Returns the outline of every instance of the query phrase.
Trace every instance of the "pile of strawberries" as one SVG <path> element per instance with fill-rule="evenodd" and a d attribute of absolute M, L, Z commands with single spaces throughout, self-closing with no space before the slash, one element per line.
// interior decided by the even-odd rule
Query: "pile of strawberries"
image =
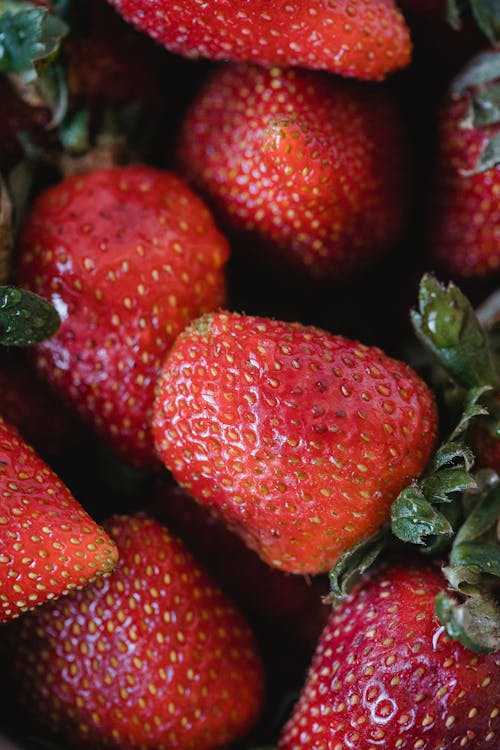
<path fill-rule="evenodd" d="M 0 5 L 0 357 L 0 747 L 107 750 L 495 750 L 500 742 L 500 306 L 495 290 L 500 274 L 500 10 L 497 0 L 424 2 L 383 0 L 178 0 L 8 0 Z"/>

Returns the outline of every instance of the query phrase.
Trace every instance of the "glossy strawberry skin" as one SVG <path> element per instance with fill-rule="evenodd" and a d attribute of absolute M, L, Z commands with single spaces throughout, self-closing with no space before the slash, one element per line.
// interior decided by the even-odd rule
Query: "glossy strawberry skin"
<path fill-rule="evenodd" d="M 409 162 L 405 133 L 400 115 L 387 92 L 315 73 L 299 70 L 264 69 L 256 66 L 232 65 L 217 70 L 191 108 L 182 126 L 178 149 L 178 159 L 183 173 L 208 200 L 228 230 L 246 235 L 250 245 L 278 256 L 285 267 L 294 266 L 314 276 L 341 278 L 360 270 L 393 247 L 402 231 L 407 206 Z"/>
<path fill-rule="evenodd" d="M 327 750 L 354 747 L 358 750 L 371 750 L 375 747 L 427 750 L 450 750 L 457 747 L 470 747 L 479 750 L 495 747 L 500 729 L 500 656 L 496 654 L 481 656 L 448 639 L 434 614 L 434 597 L 446 585 L 438 568 L 400 565 L 380 572 L 333 612 L 320 640 L 303 691 L 278 744 L 279 750 Z"/>
<path fill-rule="evenodd" d="M 271 565 L 294 573 L 317 573 L 327 570 L 345 550 L 376 531 L 388 518 L 390 505 L 399 491 L 424 469 L 435 441 L 436 415 L 433 398 L 426 386 L 408 366 L 387 357 L 380 351 L 312 327 L 229 313 L 204 316 L 179 336 L 163 368 L 153 419 L 153 430 L 159 455 L 181 485 L 197 499 L 219 513 L 234 530 Z"/>
<path fill-rule="evenodd" d="M 117 559 L 116 547 L 101 527 L 97 526 L 54 473 L 21 437 L 18 432 L 0 417 L 0 622 L 5 622 L 40 604 L 66 593 L 112 571 Z"/>
<path fill-rule="evenodd" d="M 150 466 L 156 463 L 148 424 L 158 370 L 176 336 L 192 318 L 219 307 L 225 299 L 224 265 L 228 255 L 228 243 L 216 228 L 206 207 L 178 177 L 143 165 L 97 170 L 67 179 L 40 195 L 28 216 L 21 239 L 19 282 L 54 303 L 63 320 L 57 335 L 36 348 L 36 360 L 39 370 L 96 428 L 124 458 L 138 465 Z"/>
<path fill-rule="evenodd" d="M 206 750 L 224 747 L 245 732 L 256 719 L 262 702 L 263 675 L 253 636 L 245 620 L 188 554 L 182 544 L 151 518 L 115 516 L 105 525 L 120 550 L 120 561 L 114 575 L 20 621 L 13 632 L 14 672 L 23 700 L 38 720 L 76 747 L 103 747 L 124 750 Z"/>
<path fill-rule="evenodd" d="M 401 13 L 391 0 L 376 0 L 364 8 L 349 0 L 325 3 L 320 0 L 309 0 L 307 4 L 296 0 L 290 0 L 285 4 L 269 4 L 268 0 L 254 0 L 251 4 L 225 0 L 205 5 L 192 0 L 173 5 L 167 0 L 112 0 L 110 1 L 126 19 L 174 52 L 191 57 L 206 57 L 216 60 L 247 61 L 267 66 L 272 65 L 295 66 L 327 70 L 331 72 L 362 79 L 377 80 L 384 78 L 387 74 L 408 64 L 411 53 L 409 34 Z"/>
<path fill-rule="evenodd" d="M 500 165 L 472 174 L 481 152 L 489 141 L 500 134 L 500 124 L 470 127 L 464 125 L 474 91 L 470 89 L 459 96 L 449 98 L 441 111 L 439 137 L 440 148 L 437 165 L 432 214 L 431 257 L 443 273 L 465 279 L 497 278 L 500 272 Z"/>

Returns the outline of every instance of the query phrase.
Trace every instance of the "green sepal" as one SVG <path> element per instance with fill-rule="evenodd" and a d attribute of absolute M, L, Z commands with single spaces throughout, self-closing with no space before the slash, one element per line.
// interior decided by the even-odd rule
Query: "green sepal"
<path fill-rule="evenodd" d="M 68 26 L 57 16 L 50 13 L 45 9 L 17 0 L 0 0 L 0 38 L 3 42 L 0 46 L 0 72 L 7 73 L 30 73 L 35 79 L 36 75 L 36 67 L 43 63 L 50 62 L 58 52 L 61 41 L 68 32 Z"/>
<path fill-rule="evenodd" d="M 486 334 L 482 328 L 469 301 L 453 283 L 443 286 L 430 274 L 425 274 L 421 280 L 419 292 L 419 310 L 411 312 L 411 318 L 416 335 L 424 346 L 429 349 L 451 378 L 459 385 L 467 389 L 488 385 L 493 386 L 496 382 L 496 374 Z"/>
<path fill-rule="evenodd" d="M 475 482 L 467 468 L 458 467 L 444 468 L 440 471 L 422 480 L 422 488 L 424 496 L 432 503 L 446 503 L 451 501 L 451 494 L 455 492 L 460 492 L 476 487 Z"/>
<path fill-rule="evenodd" d="M 500 516 L 500 480 L 497 474 L 489 470 L 481 470 L 476 476 L 477 491 L 469 493 L 463 497 L 466 506 L 467 517 L 456 536 L 455 542 L 456 546 L 466 542 L 475 541 L 495 530 Z"/>
<path fill-rule="evenodd" d="M 436 510 L 426 498 L 419 486 L 410 486 L 401 492 L 391 507 L 391 526 L 393 534 L 403 542 L 421 545 L 425 545 L 428 537 L 435 537 L 444 536 L 451 537 L 454 529 L 444 514 Z"/>
<path fill-rule="evenodd" d="M 443 444 L 438 448 L 433 457 L 431 466 L 434 472 L 448 465 L 452 464 L 455 460 L 460 460 L 467 471 L 471 470 L 474 464 L 475 459 L 472 450 L 461 442 L 452 440 Z"/>
<path fill-rule="evenodd" d="M 489 415 L 489 409 L 485 404 L 479 403 L 481 399 L 493 390 L 492 385 L 485 385 L 477 388 L 472 388 L 466 392 L 462 407 L 462 411 L 457 424 L 450 436 L 449 440 L 453 442 L 458 438 L 462 437 L 469 427 L 472 420 L 478 417 Z M 470 453 L 470 449 L 464 446 L 464 451 Z"/>
<path fill-rule="evenodd" d="M 496 83 L 489 86 L 479 91 L 473 96 L 466 120 L 472 127 L 486 127 L 500 123 L 500 84 Z"/>
<path fill-rule="evenodd" d="M 54 335 L 60 324 L 60 318 L 53 306 L 41 297 L 31 292 L 14 287 L 0 286 L 0 344 L 23 346 L 38 343 Z"/>
<path fill-rule="evenodd" d="M 472 12 L 478 26 L 488 39 L 493 46 L 500 40 L 500 0 L 469 0 Z"/>
<path fill-rule="evenodd" d="M 457 494 L 448 502 L 440 507 L 440 511 L 450 524 L 455 534 L 463 519 L 463 510 L 461 500 L 461 496 Z M 440 536 L 430 536 L 425 541 L 425 547 L 420 550 L 420 552 L 429 556 L 433 556 L 442 555 L 449 550 L 454 536 L 442 535 Z"/>
<path fill-rule="evenodd" d="M 487 143 L 481 152 L 476 164 L 472 170 L 462 171 L 467 176 L 480 173 L 494 168 L 500 164 L 500 133 L 496 133 Z"/>
<path fill-rule="evenodd" d="M 80 154 L 86 152 L 90 147 L 90 110 L 87 108 L 82 108 L 65 118 L 59 130 L 60 138 L 62 144 L 66 150 L 73 154 Z"/>
<path fill-rule="evenodd" d="M 375 535 L 359 543 L 343 554 L 336 564 L 329 572 L 330 588 L 330 595 L 325 599 L 329 603 L 334 603 L 341 600 L 350 593 L 365 574 L 374 564 L 386 545 L 389 529 L 385 525 Z"/>
<path fill-rule="evenodd" d="M 487 598 L 472 597 L 460 603 L 449 597 L 444 591 L 436 596 L 435 605 L 435 612 L 444 627 L 447 634 L 451 639 L 461 642 L 465 647 L 478 653 L 491 653 L 500 650 L 500 609 L 498 605 L 493 599 Z"/>
<path fill-rule="evenodd" d="M 461 566 L 469 566 L 481 573 L 494 576 L 500 579 L 500 548 L 480 542 L 475 542 L 472 541 L 459 544 L 454 544 L 450 558 L 454 565 Z"/>
<path fill-rule="evenodd" d="M 500 59 L 497 51 L 487 50 L 473 57 L 472 62 L 465 66 L 454 78 L 450 86 L 450 94 L 453 98 L 457 98 L 470 89 L 481 87 L 494 81 L 500 78 Z"/>
<path fill-rule="evenodd" d="M 467 12 L 471 12 L 479 28 L 488 39 L 493 46 L 500 40 L 500 0 L 447 0 L 447 19 L 451 26 L 456 30 L 460 30 L 462 26 L 462 16 Z"/>

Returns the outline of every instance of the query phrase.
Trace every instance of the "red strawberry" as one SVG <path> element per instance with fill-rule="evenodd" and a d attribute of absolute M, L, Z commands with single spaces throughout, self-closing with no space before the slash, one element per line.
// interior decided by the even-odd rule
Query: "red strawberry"
<path fill-rule="evenodd" d="M 434 259 L 445 272 L 456 277 L 498 277 L 500 270 L 500 158 L 498 152 L 500 137 L 500 118 L 494 104 L 498 91 L 498 69 L 500 58 L 500 50 L 492 50 L 475 58 L 453 83 L 448 101 L 442 112 L 440 126 L 440 148 L 434 197 L 431 251 Z"/>
<path fill-rule="evenodd" d="M 407 65 L 410 59 L 411 49 L 409 34 L 401 13 L 391 0 L 370 0 L 369 4 L 360 5 L 353 0 L 342 0 L 326 3 L 322 0 L 288 0 L 286 4 L 270 4 L 268 0 L 252 0 L 251 4 L 235 0 L 218 0 L 214 3 L 206 4 L 193 0 L 185 0 L 174 5 L 167 0 L 109 0 L 124 17 L 174 52 L 191 57 L 205 57 L 217 60 L 246 61 L 267 65 L 296 66 L 319 69 L 363 79 L 380 80 L 389 73 Z"/>
<path fill-rule="evenodd" d="M 0 622 L 5 622 L 40 604 L 84 585 L 98 576 L 109 574 L 116 563 L 117 555 L 115 546 L 101 528 L 96 525 L 54 473 L 21 438 L 18 432 L 0 417 Z"/>
<path fill-rule="evenodd" d="M 38 611 L 36 616 L 23 618 L 13 632 L 14 674 L 26 707 L 43 724 L 74 747 L 131 750 L 205 750 L 224 747 L 248 730 L 259 714 L 262 698 L 263 677 L 260 660 L 248 625 L 228 599 L 215 587 L 178 541 L 168 531 L 150 518 L 115 516 L 105 525 L 121 551 L 119 564 L 113 576 Z"/>
<path fill-rule="evenodd" d="M 58 334 L 37 348 L 37 367 L 124 456 L 137 464 L 153 464 L 153 446 L 148 424 L 157 376 L 163 358 L 179 332 L 193 318 L 222 304 L 225 296 L 224 264 L 228 255 L 227 241 L 217 230 L 207 209 L 177 176 L 141 165 L 97 170 L 82 176 L 68 178 L 38 196 L 21 235 L 20 282 L 53 302 L 63 319 Z"/>
<path fill-rule="evenodd" d="M 311 581 L 303 577 L 284 573 L 267 565 L 216 517 L 204 506 L 199 504 L 176 484 L 160 480 L 157 484 L 157 500 L 148 511 L 181 538 L 214 579 L 245 612 L 269 626 L 286 628 L 288 634 L 293 633 L 303 644 L 315 644 L 323 626 L 328 608 L 322 604 L 322 597 L 328 593 L 324 575 Z"/>
<path fill-rule="evenodd" d="M 247 234 L 252 245 L 274 252 L 289 265 L 293 264 L 315 276 L 343 277 L 363 267 L 394 245 L 402 229 L 408 192 L 408 156 L 400 117 L 392 101 L 384 92 L 319 74 L 296 70 L 268 70 L 252 66 L 225 66 L 216 72 L 193 106 L 183 124 L 179 147 L 180 164 L 187 177 L 211 202 L 225 224 L 234 232 Z"/>
<path fill-rule="evenodd" d="M 381 572 L 334 612 L 321 638 L 302 694 L 278 744 L 279 750 L 338 750 L 345 748 L 368 750 L 381 747 L 402 750 L 448 750 L 465 747 L 483 750 L 497 746 L 500 727 L 500 654 L 476 655 L 458 643 L 449 640 L 434 613 L 434 598 L 444 585 L 444 580 L 437 568 L 400 565 Z"/>
<path fill-rule="evenodd" d="M 344 551 L 375 532 L 388 518 L 390 506 L 396 495 L 425 467 L 435 441 L 436 415 L 432 394 L 411 368 L 386 356 L 383 352 L 319 329 L 254 317 L 220 313 L 201 318 L 179 336 L 163 368 L 153 420 L 154 437 L 160 455 L 180 484 L 195 497 L 219 513 L 267 563 L 290 572 L 317 573 L 328 569 Z"/>

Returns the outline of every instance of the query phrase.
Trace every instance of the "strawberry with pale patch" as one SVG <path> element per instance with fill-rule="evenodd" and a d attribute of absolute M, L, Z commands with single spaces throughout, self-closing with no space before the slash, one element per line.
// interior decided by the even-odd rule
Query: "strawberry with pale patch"
<path fill-rule="evenodd" d="M 401 564 L 381 571 L 333 612 L 319 642 L 304 688 L 278 744 L 279 750 L 328 750 L 354 747 L 358 750 L 371 750 L 375 747 L 396 748 L 403 750 L 449 750 L 460 747 L 488 750 L 497 746 L 500 729 L 500 654 L 478 655 L 448 638 L 434 613 L 434 599 L 446 582 L 437 568 Z"/>
<path fill-rule="evenodd" d="M 183 174 L 210 202 L 223 225 L 236 236 L 243 235 L 252 251 L 276 256 L 282 268 L 294 267 L 318 278 L 341 278 L 360 271 L 394 247 L 403 230 L 409 191 L 409 161 L 405 129 L 395 103 L 385 91 L 302 70 L 267 69 L 246 65 L 224 66 L 215 72 L 192 106 L 182 125 L 177 156 Z"/>
<path fill-rule="evenodd" d="M 117 562 L 117 549 L 107 534 L 90 517 L 73 497 L 68 489 L 55 474 L 21 437 L 18 432 L 0 417 L 0 622 L 5 622 L 43 603 L 67 593 L 111 572 Z"/>
<path fill-rule="evenodd" d="M 263 669 L 250 628 L 234 606 L 210 580 L 178 540 L 152 518 L 116 516 L 104 525 L 120 550 L 120 561 L 113 575 L 36 612 L 18 623 L 12 633 L 13 672 L 23 703 L 37 721 L 77 748 L 119 748 L 123 750 L 213 750 L 227 746 L 245 733 L 257 719 L 263 700 Z"/>
<path fill-rule="evenodd" d="M 434 445 L 437 419 L 432 393 L 410 367 L 385 355 L 382 351 L 313 327 L 232 313 L 210 314 L 194 322 L 178 337 L 163 367 L 153 418 L 153 431 L 159 454 L 178 482 L 194 497 L 214 510 L 269 564 L 294 573 L 318 573 L 329 569 L 344 552 L 376 531 L 388 520 L 391 503 L 402 489 L 424 470 Z"/>
<path fill-rule="evenodd" d="M 36 348 L 36 363 L 41 372 L 111 444 L 121 456 L 138 465 L 155 465 L 153 443 L 148 424 L 158 372 L 164 357 L 179 332 L 196 316 L 219 307 L 225 300 L 224 266 L 228 256 L 228 246 L 204 204 L 179 177 L 145 165 L 95 170 L 81 176 L 70 177 L 43 192 L 35 202 L 24 225 L 20 243 L 19 282 L 52 302 L 63 320 L 57 334 Z"/>
<path fill-rule="evenodd" d="M 169 0 L 109 0 L 125 18 L 173 52 L 191 57 L 206 57 L 214 60 L 247 61 L 267 66 L 275 64 L 327 70 L 333 73 L 369 80 L 379 80 L 410 63 L 411 47 L 409 32 L 401 12 L 392 0 L 372 0 L 360 4 L 352 0 L 306 0 L 289 0 L 285 3 L 270 4 L 268 0 L 254 0 L 250 3 L 239 0 L 217 0 L 211 3 L 201 3 L 196 0 L 184 0 L 173 5 Z"/>

